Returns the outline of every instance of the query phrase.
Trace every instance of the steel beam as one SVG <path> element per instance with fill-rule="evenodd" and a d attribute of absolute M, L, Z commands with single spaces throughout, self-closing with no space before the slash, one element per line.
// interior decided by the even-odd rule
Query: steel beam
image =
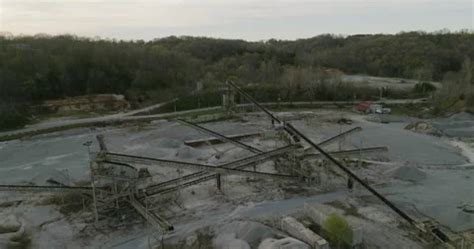
<path fill-rule="evenodd" d="M 0 185 L 0 191 L 26 192 L 74 192 L 89 193 L 92 191 L 92 187 L 83 187 L 61 186 L 40 186 L 20 185 Z"/>
<path fill-rule="evenodd" d="M 271 159 L 272 158 L 279 157 L 292 151 L 293 151 L 299 147 L 296 145 L 290 145 L 270 151 L 255 155 L 245 158 L 231 162 L 220 165 L 216 167 L 235 169 L 243 168 L 254 165 L 256 163 Z M 152 190 L 172 185 L 178 184 L 201 177 L 207 176 L 210 173 L 202 171 L 182 176 L 182 177 L 163 182 L 147 187 L 147 190 Z"/>
<path fill-rule="evenodd" d="M 374 189 L 367 183 L 356 175 L 353 172 L 343 165 L 332 156 L 317 145 L 310 139 L 303 134 L 298 130 L 288 123 L 285 125 L 301 138 L 308 143 L 323 155 L 330 161 L 333 163 L 346 173 L 350 177 L 354 179 L 369 191 L 377 197 L 384 203 L 408 222 L 413 225 L 415 224 L 415 220 L 414 220 L 404 212 L 383 196 Z"/>
<path fill-rule="evenodd" d="M 326 152 L 335 157 L 353 156 L 366 155 L 372 153 L 383 153 L 388 151 L 388 147 L 368 147 L 370 148 L 366 148 L 347 150 L 336 151 Z M 307 154 L 303 156 L 303 159 L 318 159 L 326 157 L 321 153 L 315 153 L 313 154 Z"/>
<path fill-rule="evenodd" d="M 203 177 L 196 179 L 191 179 L 187 181 L 183 181 L 178 185 L 173 186 L 169 187 L 169 185 L 163 185 L 159 187 L 161 188 L 149 188 L 145 189 L 145 194 L 148 196 L 152 196 L 158 194 L 164 194 L 172 192 L 194 185 L 204 182 L 212 180 L 216 180 L 219 174 L 210 174 L 206 173 Z"/>
<path fill-rule="evenodd" d="M 198 130 L 208 135 L 213 136 L 219 139 L 224 142 L 228 142 L 233 144 L 238 147 L 245 149 L 254 153 L 261 153 L 262 151 L 254 147 L 245 144 L 239 141 L 223 135 L 206 128 L 197 124 L 181 119 L 177 119 L 179 122 L 185 125 L 189 126 Z"/>
<path fill-rule="evenodd" d="M 361 131 L 363 129 L 360 127 L 356 127 L 341 133 L 335 136 L 329 138 L 319 143 L 318 142 L 318 146 L 325 147 L 323 146 L 327 146 L 353 133 Z"/>
<path fill-rule="evenodd" d="M 292 135 L 298 138 L 294 140 L 298 142 L 300 137 L 314 148 L 342 170 L 350 177 L 354 179 L 394 211 L 403 218 L 409 223 L 413 225 L 416 224 L 414 220 L 404 212 L 370 186 L 370 185 L 361 179 L 350 170 L 338 161 L 331 155 L 320 147 L 289 123 L 283 123 L 262 106 L 258 102 L 237 86 L 231 81 L 227 81 L 227 85 L 228 84 L 232 86 L 248 99 L 256 105 L 263 111 L 273 119 L 282 123 L 285 130 L 291 135 Z"/>
<path fill-rule="evenodd" d="M 201 164 L 185 162 L 153 158 L 136 156 L 122 154 L 110 153 L 105 154 L 107 161 L 126 163 L 132 163 L 145 165 L 156 166 L 172 167 L 186 169 L 194 171 L 203 171 L 208 172 L 219 173 L 224 175 L 231 174 L 241 175 L 255 177 L 271 178 L 280 179 L 295 179 L 296 176 L 289 175 L 250 171 L 239 169 L 226 168 L 210 165 Z"/>
<path fill-rule="evenodd" d="M 148 211 L 144 205 L 133 197 L 132 197 L 129 202 L 142 217 L 153 226 L 159 230 L 164 231 L 173 231 L 174 227 L 163 218 L 154 212 L 152 212 Z"/>
<path fill-rule="evenodd" d="M 191 140 L 186 140 L 185 139 L 184 144 L 191 146 L 197 146 L 207 144 L 216 144 L 220 142 L 222 142 L 222 140 L 214 137 L 210 137 L 210 138 L 197 139 Z M 246 138 L 256 137 L 261 136 L 261 132 L 254 132 L 250 133 L 244 133 L 229 135 L 226 136 L 231 139 L 238 140 Z"/>
<path fill-rule="evenodd" d="M 233 82 L 227 79 L 226 84 L 227 84 L 231 86 L 247 99 L 257 106 L 260 110 L 267 114 L 272 120 L 274 122 L 275 120 L 279 124 L 283 125 L 283 130 L 292 138 L 294 142 L 299 142 L 299 138 L 296 135 L 292 130 L 285 126 L 283 121 L 279 119 L 264 107 L 258 103 L 255 99 L 239 87 Z"/>

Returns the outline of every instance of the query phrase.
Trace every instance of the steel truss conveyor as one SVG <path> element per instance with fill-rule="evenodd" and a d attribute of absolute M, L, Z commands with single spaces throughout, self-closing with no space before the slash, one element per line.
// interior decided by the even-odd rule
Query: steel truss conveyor
<path fill-rule="evenodd" d="M 74 192 L 87 193 L 91 193 L 92 189 L 91 187 L 84 187 L 62 186 L 52 186 L 44 185 L 46 186 L 24 185 L 0 185 L 0 191 L 24 192 Z"/>
<path fill-rule="evenodd" d="M 203 171 L 186 175 L 182 177 L 163 182 L 150 186 L 146 188 L 146 193 L 150 195 L 156 194 L 161 192 L 166 187 L 176 185 L 178 185 L 170 188 L 166 188 L 166 192 L 175 190 L 178 188 L 182 188 L 203 182 L 217 178 L 217 174 L 209 174 L 209 172 Z M 216 166 L 216 167 L 228 169 L 240 169 L 252 166 L 258 163 L 271 159 L 283 156 L 297 149 L 299 145 L 289 145 L 284 147 L 276 149 L 271 151 L 265 152 L 245 158 Z M 301 179 L 301 177 L 293 176 L 293 180 Z"/>
<path fill-rule="evenodd" d="M 105 156 L 106 160 L 112 162 L 116 162 L 132 164 L 137 164 L 153 166 L 157 166 L 178 168 L 190 170 L 195 171 L 200 171 L 216 173 L 223 174 L 244 175 L 245 176 L 270 178 L 279 179 L 286 179 L 291 180 L 299 177 L 298 176 L 260 172 L 244 170 L 236 168 L 226 168 L 217 166 L 202 164 L 186 162 L 146 157 L 106 152 Z"/>
<path fill-rule="evenodd" d="M 259 153 L 263 152 L 261 150 L 251 146 L 245 144 L 241 142 L 236 139 L 231 138 L 211 130 L 199 125 L 192 122 L 181 119 L 177 119 L 179 122 L 183 124 L 191 127 L 211 136 L 213 136 L 222 141 L 231 143 L 238 147 L 245 149 L 254 153 Z"/>

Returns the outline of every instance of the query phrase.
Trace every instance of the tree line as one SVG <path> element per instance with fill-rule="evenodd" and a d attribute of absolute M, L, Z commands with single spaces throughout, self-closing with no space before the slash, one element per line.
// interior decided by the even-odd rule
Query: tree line
<path fill-rule="evenodd" d="M 462 85 L 459 81 L 466 81 L 467 77 L 458 75 L 474 57 L 474 33 L 463 31 L 454 33 L 446 32 L 425 33 L 421 32 L 409 32 L 392 35 L 364 35 L 340 36 L 328 34 L 294 41 L 272 40 L 257 42 L 249 42 L 242 40 L 215 39 L 203 37 L 169 37 L 146 41 L 139 40 L 129 41 L 78 37 L 73 35 L 50 36 L 46 35 L 24 36 L 13 36 L 6 34 L 0 35 L 0 128 L 11 128 L 27 121 L 29 107 L 47 100 L 87 94 L 106 93 L 124 94 L 133 105 L 162 101 L 194 92 L 198 83 L 204 90 L 215 89 L 230 77 L 240 83 L 253 85 L 260 89 L 276 88 L 282 90 L 275 94 L 291 100 L 304 95 L 304 99 L 342 99 L 354 96 L 355 88 L 341 94 L 343 86 L 336 75 L 328 75 L 328 69 L 335 69 L 348 74 L 365 74 L 377 76 L 412 78 L 422 81 L 447 81 Z"/>

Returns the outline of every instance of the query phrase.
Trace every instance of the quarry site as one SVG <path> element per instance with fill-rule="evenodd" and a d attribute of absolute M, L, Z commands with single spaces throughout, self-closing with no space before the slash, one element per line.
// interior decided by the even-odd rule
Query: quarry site
<path fill-rule="evenodd" d="M 5 138 L 15 135 L 23 137 L 0 142 L 0 248 L 216 248 L 220 249 L 337 248 L 474 248 L 474 114 L 460 113 L 445 118 L 421 119 L 404 115 L 355 112 L 352 103 L 339 103 L 289 108 L 259 103 L 232 82 L 228 82 L 222 106 L 160 115 L 135 112 L 129 116 L 118 114 L 109 119 L 114 124 L 94 127 L 79 127 L 49 132 L 51 125 L 37 126 L 20 133 L 0 133 Z M 237 94 L 248 100 L 246 104 L 236 104 L 234 99 Z M 342 223 L 349 227 L 340 226 L 334 232 L 330 221 Z M 414 100 L 392 104 L 397 105 L 424 103 Z M 74 121 L 60 121 L 61 125 L 75 125 Z M 31 134 L 40 129 L 48 131 L 43 134 Z M 89 122 L 105 122 L 103 117 Z"/>

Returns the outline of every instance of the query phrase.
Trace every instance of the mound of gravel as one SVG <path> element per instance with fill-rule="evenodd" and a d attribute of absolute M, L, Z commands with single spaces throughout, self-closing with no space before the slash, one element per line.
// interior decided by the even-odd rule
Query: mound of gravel
<path fill-rule="evenodd" d="M 158 141 L 158 146 L 164 148 L 178 148 L 183 144 L 182 141 L 174 139 L 167 138 L 163 138 Z"/>
<path fill-rule="evenodd" d="M 245 241 L 241 239 L 237 239 L 235 234 L 231 233 L 231 234 L 224 233 L 220 233 L 213 241 L 213 244 L 214 248 L 219 249 L 230 249 L 228 248 L 237 249 L 249 249 L 251 248 L 249 244 Z"/>
<path fill-rule="evenodd" d="M 16 216 L 12 215 L 7 215 L 0 217 L 0 233 L 10 233 L 15 232 L 19 230 L 21 226 L 21 224 Z"/>
<path fill-rule="evenodd" d="M 465 112 L 454 114 L 447 118 L 441 119 L 433 122 L 433 126 L 439 130 L 443 132 L 444 135 L 454 137 L 474 137 L 474 115 Z"/>
<path fill-rule="evenodd" d="M 183 146 L 177 151 L 176 156 L 177 157 L 181 159 L 189 160 L 192 159 L 196 159 L 201 158 L 202 154 L 200 151 L 189 146 Z"/>
<path fill-rule="evenodd" d="M 27 233 L 26 233 L 24 225 L 20 222 L 16 216 L 11 214 L 10 215 L 6 214 L 7 215 L 0 216 L 0 248 L 25 248 L 29 241 L 30 240 Z"/>
<path fill-rule="evenodd" d="M 252 248 L 256 248 L 264 239 L 271 238 L 278 234 L 277 231 L 270 227 L 257 222 L 249 221 L 234 221 L 224 226 L 219 228 L 219 233 L 226 234 L 235 234 L 236 238 L 246 241 Z"/>
<path fill-rule="evenodd" d="M 437 136 L 441 136 L 442 134 L 442 132 L 438 130 L 438 129 L 432 126 L 431 124 L 426 122 L 418 121 L 419 122 L 412 123 L 406 126 L 405 129 L 413 131 L 418 133 L 432 135 Z"/>
<path fill-rule="evenodd" d="M 70 184 L 70 182 L 74 181 L 74 177 L 71 177 L 66 171 L 62 171 L 57 169 L 43 169 L 37 173 L 28 181 L 30 184 L 43 185 L 47 184 L 48 185 L 55 185 L 59 184 L 68 185 Z"/>
<path fill-rule="evenodd" d="M 474 114 L 469 113 L 465 112 L 459 112 L 461 113 L 457 113 L 452 115 L 447 119 L 454 121 L 474 121 Z"/>
<path fill-rule="evenodd" d="M 392 173 L 393 177 L 400 180 L 414 182 L 418 182 L 424 180 L 426 177 L 426 173 L 415 167 L 411 166 L 403 166 L 398 168 Z"/>
<path fill-rule="evenodd" d="M 259 245 L 258 249 L 310 249 L 310 247 L 306 244 L 300 241 L 293 238 L 288 237 L 286 238 L 280 239 L 276 239 L 270 238 L 265 240 Z"/>

